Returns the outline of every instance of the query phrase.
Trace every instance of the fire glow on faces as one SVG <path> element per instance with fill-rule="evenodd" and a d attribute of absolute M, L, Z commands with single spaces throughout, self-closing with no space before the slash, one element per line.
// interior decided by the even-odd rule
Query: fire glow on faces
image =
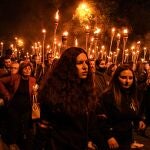
<path fill-rule="evenodd" d="M 12 63 L 10 69 L 11 74 L 17 74 L 19 70 L 19 63 Z"/>
<path fill-rule="evenodd" d="M 88 70 L 88 60 L 86 54 L 82 53 L 78 55 L 76 59 L 76 65 L 78 73 L 79 78 L 83 79 L 87 78 Z"/>
<path fill-rule="evenodd" d="M 125 70 L 121 72 L 118 78 L 121 86 L 123 87 L 121 88 L 127 89 L 131 87 L 133 83 L 133 74 L 131 70 Z"/>
<path fill-rule="evenodd" d="M 25 66 L 27 67 L 23 68 L 22 72 L 24 76 L 30 76 L 31 74 L 31 67 L 29 66 Z"/>

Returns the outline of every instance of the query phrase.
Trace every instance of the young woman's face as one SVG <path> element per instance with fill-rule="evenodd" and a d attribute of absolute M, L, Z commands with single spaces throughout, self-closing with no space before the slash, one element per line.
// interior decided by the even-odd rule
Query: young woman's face
<path fill-rule="evenodd" d="M 118 78 L 121 86 L 126 89 L 130 88 L 132 86 L 133 82 L 133 74 L 131 70 L 125 70 L 121 72 Z"/>
<path fill-rule="evenodd" d="M 76 65 L 78 72 L 78 74 L 79 78 L 83 79 L 87 78 L 88 70 L 88 61 L 87 56 L 83 53 L 82 53 L 78 55 L 76 61 Z"/>

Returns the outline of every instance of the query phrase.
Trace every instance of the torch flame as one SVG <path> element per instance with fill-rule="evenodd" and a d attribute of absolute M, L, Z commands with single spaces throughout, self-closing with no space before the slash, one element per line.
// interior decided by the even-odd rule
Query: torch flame
<path fill-rule="evenodd" d="M 75 41 L 75 45 L 77 48 L 78 44 L 78 41 L 76 37 Z"/>
<path fill-rule="evenodd" d="M 44 29 L 42 29 L 42 33 L 46 33 L 46 30 Z"/>
<path fill-rule="evenodd" d="M 84 23 L 88 23 L 89 21 L 89 19 L 93 13 L 94 12 L 92 7 L 89 3 L 83 2 L 81 3 L 80 3 L 76 10 L 75 15 L 75 17 L 79 19 L 80 22 L 83 26 Z"/>
<path fill-rule="evenodd" d="M 113 32 L 111 33 L 114 33 L 116 29 L 113 27 L 111 31 Z"/>
<path fill-rule="evenodd" d="M 101 32 L 101 29 L 100 28 L 96 28 L 96 31 L 95 29 L 94 34 L 97 34 Z"/>
<path fill-rule="evenodd" d="M 123 32 L 124 34 L 128 34 L 128 29 L 124 29 Z"/>
<path fill-rule="evenodd" d="M 88 25 L 85 27 L 87 31 L 88 30 L 90 29 Z"/>
<path fill-rule="evenodd" d="M 68 36 L 68 32 L 66 30 L 64 33 L 63 31 L 63 36 Z"/>
<path fill-rule="evenodd" d="M 55 20 L 58 21 L 59 19 L 59 11 L 58 9 L 55 15 Z"/>
<path fill-rule="evenodd" d="M 120 33 L 117 33 L 117 38 L 120 39 L 121 35 Z"/>

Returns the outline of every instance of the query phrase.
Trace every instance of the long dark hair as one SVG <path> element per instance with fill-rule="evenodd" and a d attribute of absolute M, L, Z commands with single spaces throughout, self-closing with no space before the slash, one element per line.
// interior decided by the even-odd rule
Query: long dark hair
<path fill-rule="evenodd" d="M 113 91 L 113 93 L 115 100 L 116 104 L 120 109 L 122 97 L 121 86 L 119 82 L 119 79 L 118 79 L 121 72 L 125 70 L 130 70 L 132 72 L 133 76 L 133 83 L 129 89 L 127 90 L 129 90 L 133 105 L 135 105 L 135 109 L 136 108 L 138 107 L 137 94 L 136 81 L 134 73 L 130 66 L 126 64 L 125 64 L 118 66 L 110 82 L 110 84 L 108 90 L 111 91 L 109 90 Z"/>
<path fill-rule="evenodd" d="M 76 59 L 79 54 L 83 53 L 87 55 L 87 54 L 82 48 L 72 47 L 64 51 L 60 58 L 53 69 L 49 74 L 42 89 L 39 94 L 40 94 L 39 98 L 48 102 L 49 102 L 54 105 L 61 104 L 62 104 L 63 107 L 65 111 L 71 114 L 80 113 L 87 111 L 87 107 L 90 111 L 94 108 L 95 104 L 95 100 L 92 76 L 92 73 L 90 69 L 90 65 L 88 63 L 88 74 L 86 79 L 79 79 L 78 74 L 76 66 Z"/>

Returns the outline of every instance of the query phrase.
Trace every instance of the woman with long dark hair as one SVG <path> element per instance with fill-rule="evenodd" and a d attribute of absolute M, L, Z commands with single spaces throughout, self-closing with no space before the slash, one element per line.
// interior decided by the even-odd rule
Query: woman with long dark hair
<path fill-rule="evenodd" d="M 139 116 L 139 106 L 137 97 L 136 86 L 135 76 L 131 68 L 127 65 L 120 65 L 116 70 L 113 76 L 108 88 L 102 95 L 100 99 L 101 107 L 104 111 L 103 110 L 103 115 L 106 121 L 103 129 L 104 133 L 108 146 L 107 150 L 109 149 L 130 150 L 130 147 L 133 141 L 132 132 L 133 127 L 134 123 L 138 122 L 138 128 L 140 129 L 144 129 L 146 124 L 142 121 L 142 117 Z"/>
<path fill-rule="evenodd" d="M 96 105 L 96 98 L 94 92 L 93 84 L 92 73 L 90 69 L 88 60 L 86 52 L 82 48 L 72 47 L 64 51 L 60 58 L 53 69 L 49 73 L 46 78 L 39 93 L 39 98 L 41 105 L 41 122 L 39 123 L 39 127 L 37 132 L 37 136 L 36 149 L 57 150 L 86 150 L 88 141 L 92 141 L 96 143 L 99 140 L 96 135 L 98 132 L 96 129 L 96 122 L 94 112 Z"/>

